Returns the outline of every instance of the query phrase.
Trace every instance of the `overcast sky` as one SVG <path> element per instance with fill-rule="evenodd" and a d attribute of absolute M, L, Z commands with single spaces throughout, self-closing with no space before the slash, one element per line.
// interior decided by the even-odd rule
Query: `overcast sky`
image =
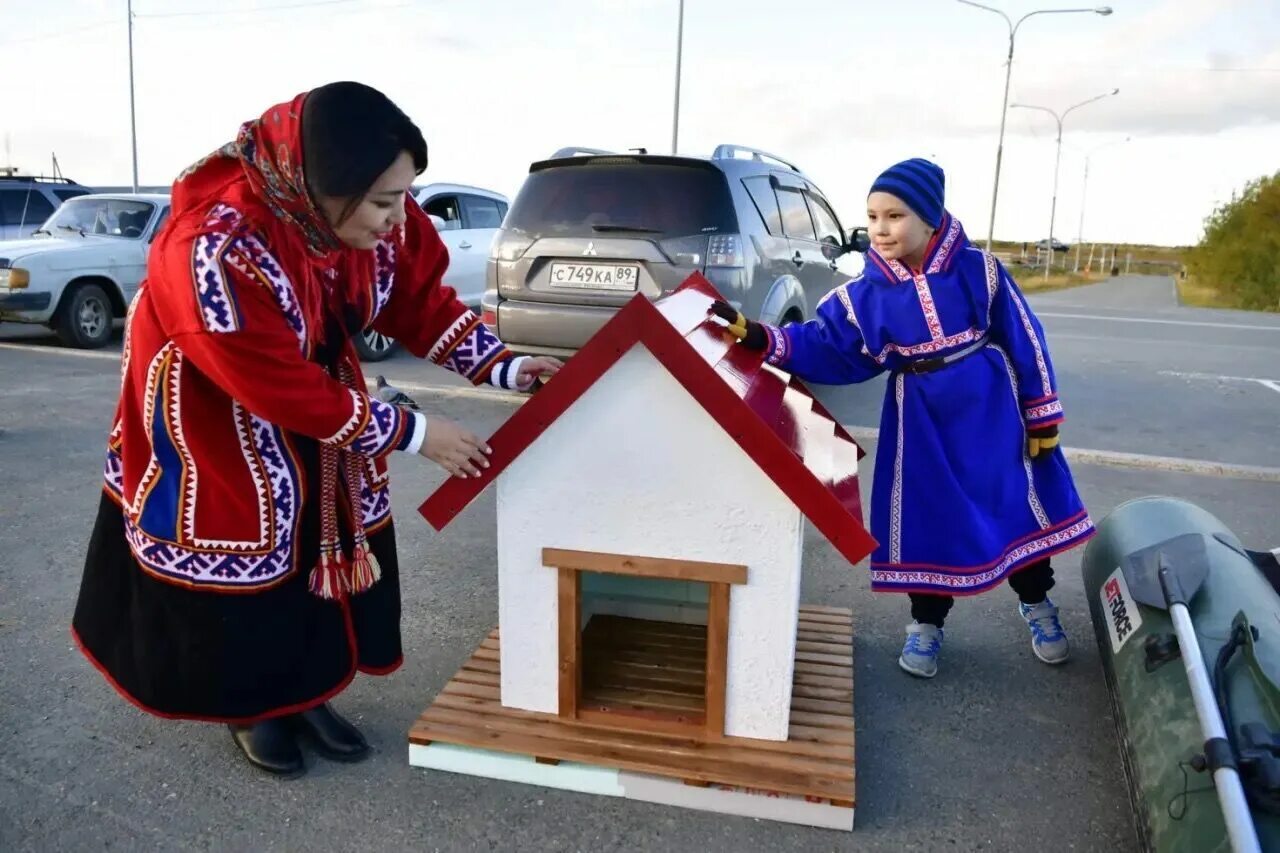
<path fill-rule="evenodd" d="M 678 0 L 135 0 L 135 61 L 140 182 L 167 184 L 184 166 L 233 136 L 240 122 L 301 91 L 336 79 L 356 79 L 383 89 L 423 127 L 431 149 L 427 180 L 474 183 L 515 195 L 530 163 L 565 145 L 670 151 Z M 1008 30 L 1000 16 L 947 0 L 686 0 L 679 152 L 704 156 L 722 141 L 758 147 L 793 159 L 828 194 L 847 228 L 863 222 L 866 189 L 879 170 L 904 157 L 929 156 L 946 169 L 948 206 L 977 238 L 987 234 Z M 1197 241 L 1205 215 L 1251 179 L 1280 170 L 1280 3 L 1275 0 L 1112 0 L 1115 15 L 1067 14 L 1034 16 L 1019 29 L 1010 101 L 1062 109 L 1119 86 L 1120 94 L 1075 111 L 1066 118 L 1055 235 L 1072 242 L 1079 231 L 1085 156 L 1089 157 L 1085 239 L 1179 244 Z M 3 158 L 24 169 L 46 171 L 53 152 L 68 176 L 89 184 L 127 184 L 131 178 L 125 0 L 0 0 Z M 1049 229 L 1057 125 L 1045 112 L 1010 109 L 996 230 L 1000 239 L 1041 240 Z M 1052 2 L 989 0 L 1015 18 Z"/>

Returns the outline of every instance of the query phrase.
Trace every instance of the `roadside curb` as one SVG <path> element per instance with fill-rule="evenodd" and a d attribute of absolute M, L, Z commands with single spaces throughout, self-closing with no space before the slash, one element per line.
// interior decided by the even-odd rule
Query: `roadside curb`
<path fill-rule="evenodd" d="M 1204 460 L 1083 448 L 1064 447 L 1064 452 L 1068 459 L 1075 463 L 1127 469 L 1150 470 L 1259 482 L 1280 483 L 1280 468 L 1227 463 Z M 388 382 L 403 390 L 444 398 L 461 398 L 520 405 L 526 396 L 517 393 L 464 387 L 454 388 L 398 382 L 388 378 Z M 846 431 L 857 441 L 878 441 L 879 430 L 871 427 L 845 426 Z"/>

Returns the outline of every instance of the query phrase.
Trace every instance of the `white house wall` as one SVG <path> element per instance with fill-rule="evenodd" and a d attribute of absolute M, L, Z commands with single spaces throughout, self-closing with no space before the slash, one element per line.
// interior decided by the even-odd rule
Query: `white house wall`
<path fill-rule="evenodd" d="M 643 346 L 636 346 L 591 387 L 501 475 L 497 487 L 502 702 L 509 707 L 554 713 L 558 710 L 557 572 L 542 565 L 541 548 L 548 547 L 748 565 L 748 584 L 732 586 L 727 670 L 726 734 L 774 740 L 787 740 L 800 576 L 803 516 L 785 496 Z"/>

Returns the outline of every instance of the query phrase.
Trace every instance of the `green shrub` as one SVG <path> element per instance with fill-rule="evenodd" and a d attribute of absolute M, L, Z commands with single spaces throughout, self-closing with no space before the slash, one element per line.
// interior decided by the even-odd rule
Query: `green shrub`
<path fill-rule="evenodd" d="M 1280 310 L 1280 171 L 1274 175 L 1253 180 L 1229 202 L 1216 209 L 1205 221 L 1205 233 L 1200 243 L 1187 256 L 1188 271 L 1200 281 L 1216 290 L 1235 306 L 1246 309 L 1274 311 Z"/>

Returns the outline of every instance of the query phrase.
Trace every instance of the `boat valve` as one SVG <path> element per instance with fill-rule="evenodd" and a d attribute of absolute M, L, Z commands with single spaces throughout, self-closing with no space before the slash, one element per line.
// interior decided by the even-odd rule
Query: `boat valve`
<path fill-rule="evenodd" d="M 1145 668 L 1148 673 L 1153 672 L 1168 662 L 1179 659 L 1181 653 L 1176 635 L 1171 633 L 1164 634 L 1149 634 L 1144 641 L 1145 663 Z"/>

